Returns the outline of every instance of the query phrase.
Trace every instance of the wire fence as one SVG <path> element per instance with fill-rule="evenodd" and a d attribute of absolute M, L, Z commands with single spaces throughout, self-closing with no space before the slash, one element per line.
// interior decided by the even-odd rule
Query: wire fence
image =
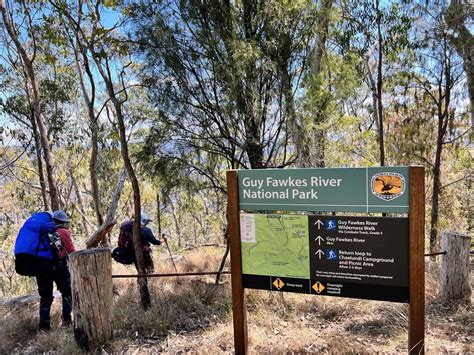
<path fill-rule="evenodd" d="M 224 270 L 226 271 L 218 272 L 195 272 L 179 273 L 157 274 L 138 274 L 116 275 L 112 275 L 112 278 L 136 278 L 147 277 L 145 278 L 152 277 L 170 277 L 191 276 L 213 275 L 231 274 L 230 273 L 230 271 Z"/>
<path fill-rule="evenodd" d="M 232 272 L 225 270 L 220 272 L 216 271 L 202 272 L 196 272 L 178 273 L 156 274 L 138 274 L 116 275 L 112 275 L 112 278 L 131 278 L 154 277 L 158 278 L 165 277 L 171 277 L 192 276 L 215 275 L 229 274 Z M 448 253 L 445 251 L 439 251 L 441 252 L 428 253 L 424 254 L 425 257 L 432 256 L 445 255 Z M 474 250 L 470 250 L 470 254 L 474 254 Z"/>

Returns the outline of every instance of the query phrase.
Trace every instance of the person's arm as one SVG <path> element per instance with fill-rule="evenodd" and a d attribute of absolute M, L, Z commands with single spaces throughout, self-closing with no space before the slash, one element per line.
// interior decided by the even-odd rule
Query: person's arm
<path fill-rule="evenodd" d="M 156 238 L 150 228 L 146 227 L 142 227 L 142 232 L 143 236 L 147 242 L 148 242 L 155 245 L 159 245 L 163 242 L 160 240 L 156 239 Z"/>
<path fill-rule="evenodd" d="M 73 243 L 71 234 L 70 230 L 64 228 L 60 228 L 55 232 L 61 237 L 61 241 L 64 248 L 68 254 L 70 254 L 76 251 L 75 247 Z"/>

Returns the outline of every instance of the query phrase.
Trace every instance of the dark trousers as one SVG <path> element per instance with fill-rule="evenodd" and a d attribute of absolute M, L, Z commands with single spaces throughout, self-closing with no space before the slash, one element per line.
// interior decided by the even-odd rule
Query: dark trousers
<path fill-rule="evenodd" d="M 39 311 L 40 319 L 40 324 L 49 325 L 50 319 L 50 312 L 52 303 L 54 298 L 53 295 L 53 283 L 55 283 L 62 296 L 62 320 L 65 322 L 71 322 L 72 300 L 72 296 L 70 274 L 67 266 L 57 266 L 53 272 L 36 277 L 38 288 L 38 292 L 40 296 L 40 307 Z"/>
<path fill-rule="evenodd" d="M 143 254 L 143 255 L 145 266 L 146 271 L 149 275 L 150 274 L 154 272 L 154 265 L 152 256 L 150 251 L 145 251 L 144 249 Z M 136 259 L 133 257 L 135 267 L 138 271 L 138 267 Z M 134 256 L 134 252 L 132 249 L 133 256 Z"/>

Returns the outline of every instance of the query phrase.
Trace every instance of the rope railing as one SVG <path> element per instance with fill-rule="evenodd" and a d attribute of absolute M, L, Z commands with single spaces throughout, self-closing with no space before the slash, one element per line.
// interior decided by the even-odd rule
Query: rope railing
<path fill-rule="evenodd" d="M 437 252 L 424 254 L 425 257 L 428 256 L 445 255 L 446 255 L 446 251 L 441 251 L 443 252 Z"/>
<path fill-rule="evenodd" d="M 440 251 L 442 252 L 437 252 L 424 254 L 425 257 L 428 256 L 445 255 L 446 255 L 446 251 Z M 468 253 L 473 254 L 474 254 L 474 250 L 472 250 Z"/>
<path fill-rule="evenodd" d="M 157 274 L 140 274 L 118 275 L 112 275 L 112 278 L 126 278 L 155 277 L 159 278 L 164 277 L 169 277 L 192 276 L 214 275 L 223 274 L 230 274 L 230 271 L 226 270 L 221 272 L 197 272 L 179 273 Z M 429 256 L 446 255 L 446 251 L 440 251 L 442 252 L 437 252 L 424 254 L 425 257 Z M 474 251 L 470 251 L 470 254 L 474 254 Z"/>
<path fill-rule="evenodd" d="M 152 277 L 169 277 L 190 276 L 196 276 L 209 275 L 226 274 L 230 274 L 230 271 L 225 270 L 227 271 L 217 272 L 195 272 L 179 273 L 157 274 L 140 274 L 118 275 L 112 275 L 112 278 L 136 278 L 147 277 L 145 278 Z"/>

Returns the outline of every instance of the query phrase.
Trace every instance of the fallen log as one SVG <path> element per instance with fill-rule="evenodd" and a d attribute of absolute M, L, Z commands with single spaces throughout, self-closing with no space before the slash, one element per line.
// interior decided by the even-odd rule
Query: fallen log
<path fill-rule="evenodd" d="M 28 305 L 39 302 L 40 298 L 39 294 L 36 292 L 31 294 L 17 297 L 5 300 L 0 302 L 0 306 L 1 305 L 6 308 L 12 310 L 19 308 L 23 308 Z M 61 296 L 60 292 L 56 291 L 53 292 L 53 297 L 56 298 L 61 298 Z"/>

